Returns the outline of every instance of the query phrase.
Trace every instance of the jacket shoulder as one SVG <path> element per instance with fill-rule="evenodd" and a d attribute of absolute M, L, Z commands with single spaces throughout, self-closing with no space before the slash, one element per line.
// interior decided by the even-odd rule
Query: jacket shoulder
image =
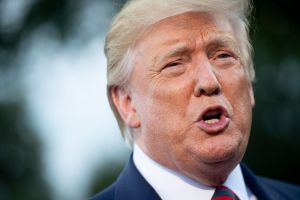
<path fill-rule="evenodd" d="M 154 189 L 152 187 L 144 178 L 140 173 L 133 162 L 132 154 L 127 164 L 115 182 L 110 186 L 89 200 L 159 200 L 161 199 Z"/>
<path fill-rule="evenodd" d="M 246 184 L 251 191 L 257 198 L 257 199 L 270 200 L 280 200 L 284 199 L 293 200 L 299 200 L 300 192 L 300 187 L 295 185 L 271 179 L 259 176 L 256 176 L 245 164 L 241 163 L 241 167 Z"/>
<path fill-rule="evenodd" d="M 115 183 L 114 183 L 108 187 L 94 196 L 88 199 L 91 200 L 112 200 L 114 199 L 115 187 Z"/>
<path fill-rule="evenodd" d="M 300 195 L 300 188 L 299 186 L 284 182 L 271 179 L 263 177 L 257 177 L 258 179 L 262 184 L 261 185 L 266 188 L 264 188 L 265 190 L 270 192 L 270 193 L 274 194 L 274 198 L 277 197 L 279 198 L 277 199 L 299 199 Z"/>

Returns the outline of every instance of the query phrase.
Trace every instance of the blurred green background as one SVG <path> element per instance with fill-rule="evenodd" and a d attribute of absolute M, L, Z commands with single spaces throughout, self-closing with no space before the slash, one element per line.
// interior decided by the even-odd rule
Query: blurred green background
<path fill-rule="evenodd" d="M 19 77 L 25 52 L 31 48 L 31 41 L 35 39 L 37 31 L 49 26 L 55 31 L 54 38 L 62 46 L 75 38 L 77 42 L 74 48 L 80 49 L 85 42 L 97 37 L 103 37 L 111 19 L 125 1 L 93 0 L 27 0 L 0 0 L 0 136 L 0 199 L 10 200 L 21 199 L 33 200 L 38 199 L 54 199 L 53 192 L 45 178 L 43 159 L 43 144 L 37 136 L 36 131 L 29 122 L 25 107 L 24 92 Z M 251 33 L 255 54 L 256 81 L 254 87 L 256 102 L 254 113 L 251 139 L 244 161 L 257 174 L 279 179 L 300 185 L 300 149 L 300 96 L 300 15 L 296 5 L 296 1 L 288 0 L 254 0 L 254 16 L 251 20 L 252 27 Z M 110 183 L 120 171 L 126 159 L 117 158 L 103 161 L 102 166 L 95 170 L 88 190 L 84 196 L 86 197 L 99 191 Z M 83 6 L 92 3 L 99 6 L 111 4 L 113 8 L 108 13 L 102 20 L 97 14 L 93 16 L 101 22 L 101 28 L 96 24 L 89 23 L 91 31 L 77 30 L 79 13 Z M 27 9 L 20 9 L 16 11 L 8 11 L 7 1 L 13 4 L 21 4 Z M 13 19 L 14 14 L 21 17 Z"/>

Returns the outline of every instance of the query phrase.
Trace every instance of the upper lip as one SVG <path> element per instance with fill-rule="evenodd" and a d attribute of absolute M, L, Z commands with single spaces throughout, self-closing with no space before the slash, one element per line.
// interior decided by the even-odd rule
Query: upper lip
<path fill-rule="evenodd" d="M 229 114 L 227 110 L 224 106 L 220 105 L 213 105 L 215 106 L 210 106 L 204 109 L 201 113 L 197 121 L 199 121 L 203 120 L 204 115 L 210 111 L 220 111 L 222 115 L 226 116 L 225 117 L 229 118 Z"/>

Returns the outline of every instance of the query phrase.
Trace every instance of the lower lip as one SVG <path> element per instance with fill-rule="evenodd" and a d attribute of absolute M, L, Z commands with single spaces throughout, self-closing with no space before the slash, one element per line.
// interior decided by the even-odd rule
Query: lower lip
<path fill-rule="evenodd" d="M 199 127 L 199 128 L 208 133 L 215 133 L 225 130 L 228 125 L 230 121 L 230 119 L 226 117 L 223 115 L 222 115 L 219 121 L 215 123 L 210 124 L 205 122 L 204 120 L 199 121 L 198 125 Z"/>

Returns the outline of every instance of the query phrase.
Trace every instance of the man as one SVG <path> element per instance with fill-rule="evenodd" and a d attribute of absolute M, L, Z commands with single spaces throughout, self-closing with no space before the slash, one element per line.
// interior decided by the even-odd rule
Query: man
<path fill-rule="evenodd" d="M 132 200 L 163 199 L 169 200 L 186 199 L 190 200 L 203 199 L 239 199 L 244 200 L 263 199 L 300 199 L 300 191 L 298 187 L 254 176 L 244 165 L 240 164 L 246 149 L 250 132 L 254 97 L 252 87 L 254 72 L 251 53 L 252 49 L 248 37 L 247 19 L 251 6 L 247 0 L 133 0 L 128 2 L 115 19 L 107 36 L 105 50 L 108 62 L 108 97 L 126 141 L 133 145 L 133 154 L 124 170 L 114 184 L 94 197 L 93 200 L 128 199 Z"/>

